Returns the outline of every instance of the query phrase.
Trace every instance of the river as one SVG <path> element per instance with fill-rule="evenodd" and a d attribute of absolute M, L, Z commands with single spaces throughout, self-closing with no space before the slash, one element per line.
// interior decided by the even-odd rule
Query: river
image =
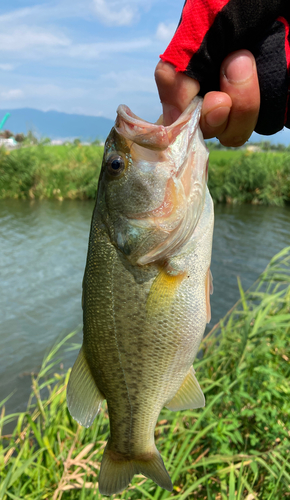
<path fill-rule="evenodd" d="M 0 202 L 0 268 L 1 280 L 0 315 L 0 401 L 9 394 L 14 393 L 5 405 L 7 413 L 24 410 L 30 393 L 31 372 L 38 372 L 43 357 L 54 343 L 66 334 L 80 326 L 82 321 L 81 300 L 81 286 L 86 258 L 88 238 L 93 202 L 69 201 L 36 201 L 6 200 Z M 239 274 L 244 289 L 248 288 L 257 278 L 274 254 L 290 244 L 290 207 L 283 208 L 246 205 L 240 206 L 217 205 L 215 209 L 215 223 L 212 264 L 212 272 L 214 280 L 214 293 L 211 299 L 212 313 L 211 327 L 227 312 L 239 297 L 237 278 Z M 65 353 L 64 369 L 72 364 L 76 356 L 76 351 Z M 81 332 L 76 339 L 81 343 Z M 60 370 L 62 366 L 56 366 L 55 371 Z"/>

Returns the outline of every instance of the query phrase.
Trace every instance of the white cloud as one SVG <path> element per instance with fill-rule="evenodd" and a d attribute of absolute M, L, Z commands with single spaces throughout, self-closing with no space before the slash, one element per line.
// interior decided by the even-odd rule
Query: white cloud
<path fill-rule="evenodd" d="M 38 85 L 27 85 L 24 89 L 26 97 L 42 97 L 47 99 L 52 98 L 56 100 L 65 100 L 82 98 L 86 94 L 86 90 L 82 88 L 74 87 L 68 88 L 53 84 L 42 84 Z"/>
<path fill-rule="evenodd" d="M 99 111 L 95 111 L 92 107 L 87 108 L 82 106 L 72 106 L 69 111 L 70 114 L 78 114 L 90 116 L 99 116 L 106 117 L 103 112 Z"/>
<path fill-rule="evenodd" d="M 144 92 L 156 94 L 156 87 L 155 82 L 152 75 L 148 74 L 147 72 L 142 74 L 142 71 L 137 72 L 136 70 L 126 70 L 128 71 L 115 72 L 113 71 L 101 76 L 102 81 L 104 81 L 104 87 L 108 88 L 114 91 L 114 93 L 121 92 Z"/>
<path fill-rule="evenodd" d="M 33 21 L 35 23 L 44 23 L 57 21 L 72 18 L 92 20 L 95 17 L 104 24 L 110 26 L 123 26 L 130 25 L 139 20 L 141 12 L 145 12 L 150 10 L 152 3 L 158 3 L 157 0 L 62 0 L 48 0 L 47 2 L 27 7 L 12 10 L 4 14 L 0 15 L 0 24 L 4 26 L 8 25 L 12 26 L 18 23 L 25 23 Z"/>
<path fill-rule="evenodd" d="M 15 9 L 4 14 L 0 15 L 0 24 L 4 26 L 8 25 L 12 26 L 18 23 L 25 23 L 32 20 L 35 23 L 44 23 L 50 20 L 52 21 L 74 17 L 83 18 L 87 17 L 87 12 L 93 0 L 52 0 L 45 3 L 23 8 Z"/>
<path fill-rule="evenodd" d="M 166 23 L 160 22 L 157 28 L 156 35 L 157 39 L 162 41 L 169 42 L 173 36 L 174 33 L 177 27 L 175 23 L 170 23 L 164 24 Z"/>
<path fill-rule="evenodd" d="M 11 89 L 9 90 L 5 90 L 0 92 L 0 96 L 2 101 L 5 100 L 5 101 L 8 100 L 21 99 L 24 95 L 23 91 L 20 89 Z"/>
<path fill-rule="evenodd" d="M 65 14 L 69 17 L 75 17 L 79 11 L 79 19 L 84 18 L 92 20 L 96 17 L 104 24 L 118 27 L 130 24 L 138 19 L 140 9 L 148 10 L 154 0 L 147 0 L 146 6 L 142 0 L 53 0 L 46 3 L 27 8 L 14 10 L 0 16 L 0 44 L 2 57 L 6 53 L 9 58 L 0 62 L 5 65 L 0 69 L 8 71 L 8 64 L 22 64 L 26 61 L 45 61 L 49 64 L 60 66 L 60 64 L 69 65 L 81 64 L 83 66 L 89 61 L 100 60 L 111 54 L 131 53 L 146 48 L 152 49 L 154 42 L 154 37 L 133 37 L 128 40 L 120 38 L 125 34 L 116 31 L 117 37 L 109 38 L 101 27 L 96 31 L 94 36 L 75 38 L 73 30 L 67 28 L 64 22 Z M 62 25 L 58 22 L 63 19 Z M 119 34 L 120 40 L 116 39 Z"/>
<path fill-rule="evenodd" d="M 94 10 L 96 14 L 100 21 L 109 26 L 126 26 L 130 25 L 139 20 L 139 8 L 143 7 L 143 3 L 139 0 L 93 0 Z M 148 8 L 148 4 L 152 3 L 147 1 L 146 7 Z"/>
<path fill-rule="evenodd" d="M 167 6 L 166 0 L 114 0 L 43 0 L 36 5 L 39 0 L 22 0 L 16 3 L 31 6 L 23 9 L 15 9 L 16 1 L 12 0 L 7 13 L 0 15 L 0 48 L 1 53 L 0 70 L 0 104 L 6 101 L 10 108 L 29 107 L 41 109 L 56 109 L 69 112 L 76 111 L 91 114 L 115 117 L 115 110 L 120 102 L 125 102 L 138 114 L 148 119 L 154 118 L 159 103 L 153 75 L 160 50 L 160 42 L 155 35 L 159 20 L 163 20 L 163 14 L 158 18 L 159 3 Z M 154 21 L 148 15 L 153 3 L 155 4 Z M 17 73 L 10 70 L 17 67 Z M 167 0 L 171 2 L 184 0 Z M 146 11 L 147 16 L 142 17 Z"/>
<path fill-rule="evenodd" d="M 55 33 L 42 30 L 36 27 L 22 26 L 8 33 L 0 33 L 0 44 L 2 56 L 5 52 L 11 58 L 13 53 L 14 60 L 23 61 L 24 60 L 47 60 L 50 58 L 55 63 L 58 59 L 63 61 L 68 62 L 68 58 L 78 60 L 81 62 L 99 59 L 103 59 L 107 54 L 126 53 L 131 53 L 151 46 L 153 41 L 149 38 L 139 38 L 127 40 L 120 40 L 78 44 L 74 42 L 60 33 Z M 1 64 L 0 69 L 5 70 L 13 69 L 12 64 Z"/>
<path fill-rule="evenodd" d="M 30 18 L 37 12 L 38 8 L 34 7 L 28 7 L 30 8 L 16 9 L 11 11 L 4 14 L 0 15 L 0 24 L 4 26 L 10 24 L 10 27 L 14 21 L 15 24 L 16 23 L 21 19 Z"/>
<path fill-rule="evenodd" d="M 79 58 L 83 60 L 92 60 L 101 57 L 106 54 L 111 53 L 124 53 L 133 52 L 140 49 L 148 47 L 151 45 L 151 40 L 146 38 L 140 39 L 135 39 L 127 41 L 103 42 L 96 43 L 90 44 L 76 44 L 71 46 L 66 52 L 67 56 L 75 58 Z"/>
<path fill-rule="evenodd" d="M 65 101 L 82 99 L 87 93 L 86 89 L 78 87 L 69 87 L 52 84 L 38 83 L 40 84 L 24 84 L 22 88 L 13 89 L 1 88 L 0 91 L 0 102 L 17 100 L 18 101 L 24 99 L 31 103 L 35 100 L 39 99 L 46 103 L 52 100 L 56 102 L 63 102 Z"/>
<path fill-rule="evenodd" d="M 0 64 L 0 70 L 5 71 L 12 71 L 14 68 L 15 67 L 11 64 L 7 64 L 3 63 L 4 64 Z"/>
<path fill-rule="evenodd" d="M 38 27 L 22 25 L 16 27 L 3 32 L 1 29 L 0 36 L 0 41 L 1 53 L 5 52 L 19 52 L 36 47 L 38 48 L 43 47 L 64 47 L 70 45 L 70 40 L 60 33 L 54 33 Z"/>
<path fill-rule="evenodd" d="M 119 2 L 109 2 L 105 0 L 94 0 L 94 9 L 97 16 L 101 21 L 108 25 L 124 26 L 129 25 L 136 19 L 138 12 L 134 6 L 126 5 L 121 6 Z"/>

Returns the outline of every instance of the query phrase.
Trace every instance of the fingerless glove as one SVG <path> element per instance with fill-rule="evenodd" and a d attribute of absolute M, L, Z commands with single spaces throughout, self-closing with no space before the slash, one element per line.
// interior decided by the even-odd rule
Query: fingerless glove
<path fill-rule="evenodd" d="M 225 57 L 232 52 L 241 49 L 247 49 L 252 52 L 256 59 L 260 87 L 261 99 L 260 113 L 255 131 L 264 135 L 274 134 L 285 126 L 290 128 L 290 113 L 288 109 L 290 58 L 289 29 L 290 15 L 290 0 L 186 0 L 180 21 L 175 34 L 165 52 L 160 56 L 163 61 L 169 62 L 175 66 L 176 70 L 184 73 L 200 82 L 200 95 L 204 96 L 208 91 L 219 90 L 220 67 Z"/>

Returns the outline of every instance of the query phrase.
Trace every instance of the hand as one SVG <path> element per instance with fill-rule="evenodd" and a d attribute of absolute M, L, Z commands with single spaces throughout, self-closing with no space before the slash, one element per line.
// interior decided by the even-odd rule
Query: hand
<path fill-rule="evenodd" d="M 254 129 L 258 118 L 260 103 L 260 92 L 255 60 L 253 55 L 248 50 L 239 50 L 226 57 L 221 66 L 220 73 L 220 91 L 213 91 L 206 94 L 204 98 L 200 124 L 205 139 L 217 137 L 223 146 L 234 147 L 241 146 L 248 140 Z M 198 81 L 191 78 L 182 73 L 176 72 L 173 65 L 160 61 L 157 65 L 155 72 L 155 77 L 161 102 L 163 107 L 164 125 L 170 125 L 175 121 L 198 93 L 200 87 Z"/>

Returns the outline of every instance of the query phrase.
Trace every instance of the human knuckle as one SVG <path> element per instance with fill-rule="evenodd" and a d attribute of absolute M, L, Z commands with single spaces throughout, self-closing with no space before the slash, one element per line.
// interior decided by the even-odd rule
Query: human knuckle
<path fill-rule="evenodd" d="M 219 140 L 222 145 L 226 147 L 240 147 L 246 143 L 249 138 L 248 136 L 244 136 L 238 135 L 240 136 L 227 136 L 223 137 L 223 136 L 218 137 Z"/>

